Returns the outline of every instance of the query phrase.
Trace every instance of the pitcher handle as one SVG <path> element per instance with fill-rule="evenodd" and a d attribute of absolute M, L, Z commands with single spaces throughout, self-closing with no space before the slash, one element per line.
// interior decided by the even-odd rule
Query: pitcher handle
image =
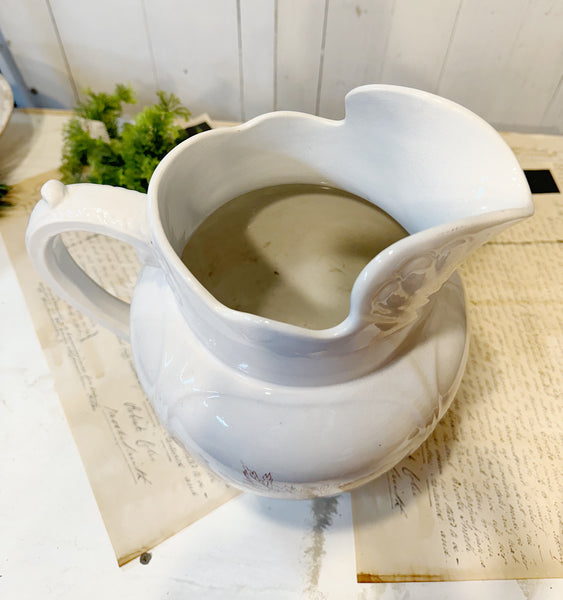
<path fill-rule="evenodd" d="M 26 232 L 26 247 L 32 263 L 39 274 L 59 296 L 91 318 L 125 339 L 129 340 L 129 315 L 130 305 L 111 294 L 90 278 L 71 256 L 60 235 L 64 232 L 79 230 L 106 235 L 130 244 L 136 249 L 142 262 L 149 262 L 154 255 L 150 239 L 147 215 L 147 196 L 142 193 L 112 186 L 89 184 L 75 184 L 66 186 L 57 180 L 49 180 L 41 189 L 41 199 L 32 211 Z"/>

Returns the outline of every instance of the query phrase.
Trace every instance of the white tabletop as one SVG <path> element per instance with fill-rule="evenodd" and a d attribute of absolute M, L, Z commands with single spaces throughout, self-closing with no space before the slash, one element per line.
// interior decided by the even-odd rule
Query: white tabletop
<path fill-rule="evenodd" d="M 311 501 L 279 501 L 243 494 L 153 549 L 148 565 L 136 560 L 119 568 L 58 398 L 54 384 L 3 241 L 0 236 L 0 438 L 3 447 L 0 456 L 0 599 L 84 599 L 239 598 L 376 599 L 498 598 L 536 600 L 563 598 L 563 580 L 462 582 L 455 583 L 357 584 L 351 506 L 348 494 L 338 497 L 338 514 L 327 528 L 316 526 Z M 11 184 L 58 166 L 61 152 L 61 128 L 69 113 L 15 111 L 0 141 L 0 180 Z"/>

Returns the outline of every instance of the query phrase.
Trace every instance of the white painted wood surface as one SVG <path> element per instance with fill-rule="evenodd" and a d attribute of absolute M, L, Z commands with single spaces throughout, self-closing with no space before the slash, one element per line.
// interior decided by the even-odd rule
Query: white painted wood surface
<path fill-rule="evenodd" d="M 242 108 L 241 120 L 245 120 L 273 109 L 275 88 L 274 84 L 275 38 L 275 7 L 273 2 L 261 0 L 246 0 L 242 2 L 237 2 L 240 22 L 239 33 L 241 102 Z"/>
<path fill-rule="evenodd" d="M 343 114 L 345 93 L 351 88 L 367 83 L 380 81 L 392 16 L 394 0 L 381 0 L 377 2 L 370 0 L 343 0 L 330 3 L 327 18 L 323 67 L 321 77 L 320 96 L 318 102 L 320 114 L 333 118 L 341 118 Z"/>
<path fill-rule="evenodd" d="M 19 0 L 0 0 L 0 29 L 4 33 L 6 42 L 21 73 L 29 88 L 37 92 L 35 102 L 38 106 L 59 107 L 69 107 L 77 101 L 75 85 L 66 63 L 63 46 L 60 42 L 48 3 L 41 1 L 30 2 Z"/>
<path fill-rule="evenodd" d="M 278 110 L 297 110 L 318 115 L 317 100 L 323 52 L 324 28 L 328 0 L 277 0 L 276 55 L 276 87 L 274 108 Z"/>
<path fill-rule="evenodd" d="M 461 5 L 461 0 L 427 0 L 423 2 L 414 2 L 410 0 L 395 0 L 393 15 L 381 78 L 384 83 L 399 85 L 407 85 L 432 92 L 436 91 Z"/>
<path fill-rule="evenodd" d="M 159 89 L 176 93 L 193 113 L 209 112 L 213 117 L 229 120 L 239 120 L 242 115 L 241 96 L 237 2 L 228 0 L 143 0 L 147 13 L 148 29 L 155 60 Z M 114 0 L 102 0 L 111 4 Z"/>
<path fill-rule="evenodd" d="M 461 7 L 450 49 L 438 89 L 438 93 L 463 103 L 492 122 L 505 126 L 515 125 L 532 128 L 541 124 L 563 72 L 563 5 L 562 1 L 528 0 L 466 0 Z M 475 24 L 480 18 L 482 25 L 480 31 L 476 31 Z M 562 124 L 553 122 L 545 125 L 557 125 L 560 129 Z"/>
<path fill-rule="evenodd" d="M 94 90 L 112 89 L 115 82 L 130 83 L 136 91 L 140 103 L 153 102 L 156 83 L 152 66 L 147 35 L 143 15 L 136 0 L 120 0 L 87 2 L 77 2 L 73 0 L 50 0 L 50 4 L 64 51 L 68 60 L 70 72 L 77 89 L 81 91 L 88 87 Z M 41 4 L 35 0 L 32 4 Z"/>
<path fill-rule="evenodd" d="M 193 113 L 208 112 L 217 119 L 244 120 L 268 110 L 299 110 L 333 118 L 342 118 L 344 94 L 358 84 L 383 82 L 410 86 L 434 92 L 460 102 L 497 126 L 512 129 L 563 132 L 563 0 L 317 0 L 83 0 L 0 0 L 0 28 L 28 86 L 37 90 L 36 102 L 43 106 L 71 107 L 84 87 L 108 91 L 118 82 L 129 82 L 137 89 L 140 105 L 153 102 L 157 88 L 176 93 Z"/>

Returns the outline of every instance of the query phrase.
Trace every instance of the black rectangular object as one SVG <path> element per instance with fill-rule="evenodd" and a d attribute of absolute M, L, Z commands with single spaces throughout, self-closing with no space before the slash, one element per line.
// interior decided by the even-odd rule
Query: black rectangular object
<path fill-rule="evenodd" d="M 190 137 L 197 134 L 198 133 L 210 130 L 212 128 L 211 127 L 206 121 L 193 125 L 184 129 L 187 135 L 187 137 Z"/>
<path fill-rule="evenodd" d="M 553 193 L 559 193 L 560 191 L 549 169 L 542 169 L 538 170 L 523 170 L 531 190 L 532 194 Z"/>

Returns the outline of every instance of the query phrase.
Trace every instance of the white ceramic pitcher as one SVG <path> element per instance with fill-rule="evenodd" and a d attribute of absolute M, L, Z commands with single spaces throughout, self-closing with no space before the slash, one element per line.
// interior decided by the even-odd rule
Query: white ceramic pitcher
<path fill-rule="evenodd" d="M 331 495 L 357 486 L 380 475 L 422 444 L 445 412 L 458 387 L 466 361 L 468 341 L 464 293 L 455 269 L 469 253 L 503 228 L 534 213 L 529 188 L 514 155 L 493 128 L 464 108 L 431 94 L 401 87 L 373 85 L 357 88 L 346 96 L 346 118 L 339 122 L 293 112 L 268 113 L 238 127 L 210 131 L 185 141 L 166 156 L 152 177 L 147 195 L 118 188 L 88 184 L 65 186 L 56 181 L 46 183 L 27 229 L 27 250 L 37 270 L 60 296 L 122 337 L 130 339 L 139 378 L 163 424 L 188 451 L 229 482 L 241 488 L 268 495 L 297 498 Z M 310 330 L 230 309 L 216 301 L 179 259 L 184 246 L 198 225 L 217 208 L 246 191 L 287 183 L 327 184 L 363 197 L 386 211 L 410 233 L 377 255 L 361 272 L 352 289 L 348 318 L 333 328 Z M 137 249 L 143 264 L 130 307 L 96 285 L 73 261 L 58 234 L 74 229 L 102 233 L 127 242 Z"/>

